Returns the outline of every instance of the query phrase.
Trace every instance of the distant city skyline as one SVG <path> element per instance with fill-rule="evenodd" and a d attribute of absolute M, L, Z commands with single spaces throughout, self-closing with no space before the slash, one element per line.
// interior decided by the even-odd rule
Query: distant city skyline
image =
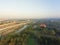
<path fill-rule="evenodd" d="M 36 19 L 41 18 L 60 18 L 60 0 L 0 0 L 0 18 L 21 18 L 19 19 L 24 18 L 38 18 Z"/>

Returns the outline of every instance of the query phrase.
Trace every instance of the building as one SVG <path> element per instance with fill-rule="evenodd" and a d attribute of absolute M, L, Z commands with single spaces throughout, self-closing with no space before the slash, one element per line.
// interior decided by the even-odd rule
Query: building
<path fill-rule="evenodd" d="M 48 26 L 45 24 L 40 24 L 41 29 L 42 28 L 46 28 Z"/>

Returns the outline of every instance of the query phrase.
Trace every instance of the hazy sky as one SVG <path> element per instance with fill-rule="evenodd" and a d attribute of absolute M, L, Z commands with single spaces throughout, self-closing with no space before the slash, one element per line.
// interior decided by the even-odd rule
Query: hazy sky
<path fill-rule="evenodd" d="M 60 17 L 60 0 L 0 0 L 0 18 L 49 18 L 49 17 L 53 18 Z"/>

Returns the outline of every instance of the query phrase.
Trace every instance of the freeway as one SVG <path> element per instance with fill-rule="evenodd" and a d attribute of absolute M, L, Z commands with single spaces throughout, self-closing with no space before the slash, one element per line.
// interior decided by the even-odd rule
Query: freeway
<path fill-rule="evenodd" d="M 17 24 L 10 26 L 0 29 L 0 32 L 5 30 L 10 29 L 14 27 L 25 25 L 23 23 L 21 24 Z"/>
<path fill-rule="evenodd" d="M 15 31 L 15 33 L 19 33 L 28 27 L 30 25 L 25 25 L 24 27 L 20 28 L 20 29 Z"/>
<path fill-rule="evenodd" d="M 18 23 L 15 22 L 11 22 L 9 23 L 0 25 L 0 29 L 10 26 L 12 26 Z"/>
<path fill-rule="evenodd" d="M 0 35 L 5 35 L 15 31 L 15 30 L 20 29 L 18 28 L 24 25 L 26 25 L 26 23 L 19 23 L 21 24 L 17 24 L 12 26 L 5 27 L 7 28 L 0 29 Z"/>

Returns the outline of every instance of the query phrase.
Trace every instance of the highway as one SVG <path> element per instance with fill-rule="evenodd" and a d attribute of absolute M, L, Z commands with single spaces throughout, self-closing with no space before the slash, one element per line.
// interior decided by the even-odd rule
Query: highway
<path fill-rule="evenodd" d="M 21 24 L 17 24 L 10 26 L 0 29 L 0 35 L 5 35 L 12 32 L 17 30 L 18 29 L 22 26 L 27 24 L 28 23 L 19 23 Z M 24 26 L 24 27 L 25 27 L 26 26 Z"/>
<path fill-rule="evenodd" d="M 24 26 L 20 29 L 16 31 L 15 32 L 15 33 L 19 33 L 28 27 L 30 25 L 26 25 Z"/>
<path fill-rule="evenodd" d="M 16 22 L 11 22 L 9 23 L 8 23 L 0 25 L 0 29 L 10 26 L 17 24 Z"/>

